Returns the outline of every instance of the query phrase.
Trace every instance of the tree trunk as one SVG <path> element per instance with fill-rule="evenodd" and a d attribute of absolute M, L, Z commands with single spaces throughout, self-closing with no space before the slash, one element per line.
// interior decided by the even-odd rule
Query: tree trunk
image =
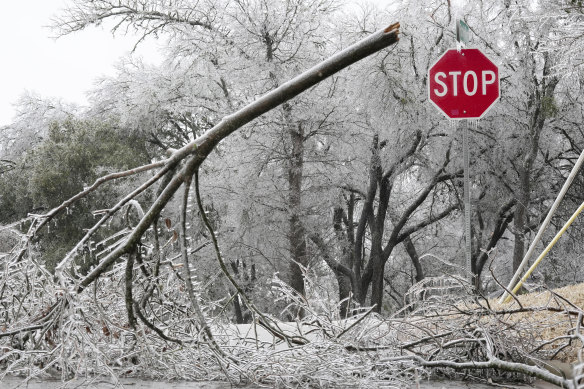
<path fill-rule="evenodd" d="M 289 103 L 282 104 L 284 121 L 289 137 L 291 152 L 287 160 L 288 186 L 289 232 L 290 258 L 288 279 L 288 283 L 296 292 L 305 297 L 304 277 L 303 268 L 307 267 L 307 255 L 306 234 L 301 220 L 302 204 L 302 186 L 304 154 L 304 130 L 301 124 L 296 124 L 293 119 L 292 113 L 292 109 Z M 266 46 L 266 63 L 273 63 L 274 41 L 271 35 L 266 31 L 263 36 L 263 40 Z M 270 77 L 273 81 L 276 88 L 281 83 L 274 72 L 270 72 Z M 300 310 L 299 317 L 304 314 Z"/>
<path fill-rule="evenodd" d="M 382 241 L 381 243 L 382 236 L 374 233 L 372 236 L 372 244 L 370 258 L 371 267 L 372 271 L 371 276 L 371 289 L 370 304 L 375 306 L 374 312 L 380 313 L 383 299 L 384 277 L 383 278 L 385 263 L 383 256 Z M 366 287 L 364 290 L 366 294 Z"/>
<path fill-rule="evenodd" d="M 375 305 L 374 312 L 381 313 L 381 307 L 383 299 L 384 277 L 383 278 L 384 268 L 384 264 L 375 268 L 379 269 L 373 273 L 371 285 L 371 293 L 370 302 L 372 306 Z"/>
<path fill-rule="evenodd" d="M 239 296 L 235 296 L 233 300 L 235 318 L 237 324 L 243 324 L 245 323 L 245 319 L 244 319 L 242 310 L 241 305 L 239 300 Z"/>
<path fill-rule="evenodd" d="M 358 295 L 354 296 L 361 305 L 364 305 L 371 278 L 371 272 L 369 268 L 372 264 L 371 260 L 368 262 L 367 267 L 362 273 L 365 257 L 364 250 L 365 234 L 368 221 L 373 220 L 374 216 L 374 212 L 373 205 L 377 190 L 377 181 L 375 178 L 375 169 L 371 166 L 368 191 L 367 196 L 362 208 L 355 236 L 355 243 L 353 247 L 353 272 L 357 281 Z M 377 139 L 375 136 L 374 141 L 374 153 L 371 164 L 373 167 L 376 157 L 376 148 Z"/>
<path fill-rule="evenodd" d="M 409 236 L 404 239 L 403 243 L 407 253 L 408 253 L 416 271 L 415 279 L 417 283 L 418 282 L 422 281 L 425 277 L 423 269 L 416 249 Z"/>
<path fill-rule="evenodd" d="M 243 311 L 239 300 L 239 296 L 236 295 L 233 299 L 233 303 L 235 318 L 237 324 L 244 324 L 245 322 L 243 315 Z M 230 264 L 234 275 L 241 280 L 240 274 L 237 262 L 232 261 Z M 238 294 L 237 290 L 233 293 Z M 231 293 L 230 289 L 228 292 Z"/>
<path fill-rule="evenodd" d="M 352 249 L 354 244 L 353 217 L 355 197 L 352 193 L 347 203 L 347 216 L 341 206 L 335 208 L 333 215 L 333 226 L 336 236 L 338 242 L 341 247 L 341 256 L 340 263 L 349 269 L 352 269 Z M 352 289 L 351 278 L 347 275 L 335 270 L 335 275 L 338 283 L 340 307 L 340 314 L 341 318 L 347 318 L 350 314 L 350 308 L 351 300 L 355 295 L 351 296 Z M 346 226 L 346 233 L 343 228 L 343 222 Z"/>
<path fill-rule="evenodd" d="M 515 238 L 513 256 L 513 274 L 517 271 L 523 259 L 525 252 L 525 235 L 526 213 L 530 197 L 530 187 L 529 168 L 523 165 L 519 170 L 519 177 L 520 183 L 519 194 L 514 216 L 514 232 Z"/>
<path fill-rule="evenodd" d="M 340 314 L 341 318 L 345 318 L 350 316 L 350 304 L 351 290 L 352 290 L 350 278 L 348 276 L 338 273 L 336 275 L 339 291 L 339 301 L 343 301 L 340 305 Z"/>
<path fill-rule="evenodd" d="M 295 126 L 289 122 L 289 132 L 292 148 L 292 152 L 288 164 L 288 198 L 290 215 L 289 218 L 289 240 L 291 257 L 291 261 L 289 267 L 289 283 L 300 295 L 305 296 L 304 278 L 302 267 L 308 266 L 308 260 L 306 240 L 306 234 L 301 219 L 302 206 L 301 201 L 302 182 L 303 174 L 304 132 L 303 126 L 299 124 Z M 287 110 L 287 106 L 283 109 Z"/>

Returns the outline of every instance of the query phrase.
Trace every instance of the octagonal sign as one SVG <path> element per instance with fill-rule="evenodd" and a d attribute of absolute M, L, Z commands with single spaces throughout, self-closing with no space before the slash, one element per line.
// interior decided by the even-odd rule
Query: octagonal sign
<path fill-rule="evenodd" d="M 478 49 L 463 49 L 459 51 L 455 49 L 449 49 L 430 67 L 428 79 L 429 97 L 430 101 L 450 119 L 474 119 L 481 118 L 500 97 L 500 89 L 498 67 L 484 54 Z"/>

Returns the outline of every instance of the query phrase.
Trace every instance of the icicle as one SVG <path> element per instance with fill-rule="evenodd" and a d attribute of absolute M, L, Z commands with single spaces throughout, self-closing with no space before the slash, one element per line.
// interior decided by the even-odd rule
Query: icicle
<path fill-rule="evenodd" d="M 69 207 L 66 207 L 66 215 L 70 215 L 70 211 Z"/>
<path fill-rule="evenodd" d="M 478 129 L 478 125 L 479 119 L 469 119 L 468 123 L 469 127 L 469 129 L 474 130 L 472 131 L 477 131 Z"/>
<path fill-rule="evenodd" d="M 449 123 L 449 128 L 452 130 L 456 130 L 458 126 L 458 120 L 449 119 L 448 121 Z"/>

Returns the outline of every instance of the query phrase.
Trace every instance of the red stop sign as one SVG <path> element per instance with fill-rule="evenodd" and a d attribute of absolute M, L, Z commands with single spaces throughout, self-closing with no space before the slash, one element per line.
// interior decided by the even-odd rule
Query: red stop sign
<path fill-rule="evenodd" d="M 499 98 L 500 94 L 498 67 L 478 49 L 463 49 L 459 52 L 455 49 L 449 49 L 430 67 L 428 80 L 429 96 L 430 101 L 450 119 L 464 119 L 481 118 Z"/>

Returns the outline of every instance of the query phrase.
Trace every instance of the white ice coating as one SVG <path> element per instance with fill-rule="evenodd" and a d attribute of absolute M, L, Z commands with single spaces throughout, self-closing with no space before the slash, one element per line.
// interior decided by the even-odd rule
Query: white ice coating
<path fill-rule="evenodd" d="M 452 0 L 451 3 L 451 7 L 453 18 L 456 21 L 464 16 L 464 8 L 466 4 L 466 0 Z"/>
<path fill-rule="evenodd" d="M 469 119 L 469 128 L 474 131 L 478 130 L 478 127 L 479 119 Z"/>
<path fill-rule="evenodd" d="M 461 50 L 463 45 L 462 44 L 461 42 L 457 41 L 456 44 L 456 48 L 457 52 L 461 53 L 460 52 Z"/>
<path fill-rule="evenodd" d="M 466 0 L 452 0 L 451 3 L 451 10 L 453 18 L 454 26 L 454 31 L 456 34 L 456 26 L 458 22 L 458 20 L 463 18 L 464 14 L 464 8 L 466 4 Z M 462 43 L 457 41 L 456 44 L 456 48 L 457 52 L 460 52 L 462 48 Z"/>

